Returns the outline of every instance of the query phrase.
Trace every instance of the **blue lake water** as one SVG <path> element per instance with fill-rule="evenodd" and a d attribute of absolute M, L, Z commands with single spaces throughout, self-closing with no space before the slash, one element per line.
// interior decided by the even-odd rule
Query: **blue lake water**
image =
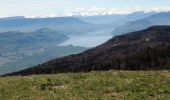
<path fill-rule="evenodd" d="M 113 37 L 114 36 L 110 33 L 113 31 L 113 28 L 107 28 L 109 29 L 104 29 L 91 32 L 85 33 L 81 35 L 73 35 L 69 36 L 70 38 L 70 39 L 66 41 L 59 45 L 62 45 L 60 46 L 71 45 L 77 46 L 90 47 L 94 47 L 99 45 L 107 41 Z"/>

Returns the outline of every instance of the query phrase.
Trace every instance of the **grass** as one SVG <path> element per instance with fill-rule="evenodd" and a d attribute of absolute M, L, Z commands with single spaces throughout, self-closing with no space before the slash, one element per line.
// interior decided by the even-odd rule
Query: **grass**
<path fill-rule="evenodd" d="M 10 77 L 1 77 L 0 80 L 0 100 L 90 100 L 145 100 L 170 100 L 170 71 L 145 71 L 147 72 L 141 71 L 136 72 L 134 71 L 96 71 L 98 72 L 82 73 L 70 73 L 66 74 L 48 75 L 37 75 L 21 77 L 22 76 Z"/>

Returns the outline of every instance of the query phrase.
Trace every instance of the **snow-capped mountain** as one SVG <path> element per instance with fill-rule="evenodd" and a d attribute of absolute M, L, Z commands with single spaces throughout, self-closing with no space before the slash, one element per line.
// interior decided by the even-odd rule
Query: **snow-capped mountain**
<path fill-rule="evenodd" d="M 122 15 L 125 14 L 131 14 L 135 12 L 142 12 L 146 13 L 153 12 L 166 12 L 170 11 L 170 7 L 166 8 L 168 7 L 163 8 L 165 7 L 159 7 L 147 9 L 141 9 L 141 7 L 136 7 L 133 11 L 132 8 L 126 7 L 128 8 L 100 8 L 94 7 L 90 9 L 82 8 L 78 8 L 71 10 L 67 9 L 69 10 L 66 10 L 62 13 L 58 13 L 46 14 L 40 15 L 24 16 L 27 18 L 41 18 L 56 17 L 63 17 L 78 16 L 84 17 L 91 16 L 95 16 L 110 15 L 116 15 L 114 14 L 118 15 L 117 14 L 121 15 L 122 13 Z"/>

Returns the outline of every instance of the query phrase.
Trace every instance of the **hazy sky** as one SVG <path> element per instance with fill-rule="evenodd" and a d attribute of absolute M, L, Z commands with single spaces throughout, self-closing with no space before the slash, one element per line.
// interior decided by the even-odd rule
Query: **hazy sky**
<path fill-rule="evenodd" d="M 0 17 L 11 16 L 18 16 L 22 15 L 24 16 L 49 14 L 52 13 L 61 13 L 67 11 L 71 11 L 77 9 L 84 9 L 88 10 L 93 9 L 100 9 L 111 8 L 118 9 L 115 11 L 124 10 L 129 10 L 142 9 L 140 10 L 149 9 L 166 9 L 166 8 L 170 9 L 170 0 L 0 0 Z"/>

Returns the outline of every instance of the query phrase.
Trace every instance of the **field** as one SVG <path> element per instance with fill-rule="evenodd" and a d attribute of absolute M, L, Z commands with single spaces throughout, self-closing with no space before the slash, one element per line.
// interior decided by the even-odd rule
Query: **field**
<path fill-rule="evenodd" d="M 170 71 L 137 71 L 139 72 L 133 71 L 117 71 L 111 70 L 113 71 L 99 71 L 87 73 L 70 73 L 66 74 L 48 75 L 36 75 L 28 76 L 20 77 L 22 76 L 6 77 L 0 77 L 0 100 L 90 100 L 145 100 L 170 100 Z"/>

